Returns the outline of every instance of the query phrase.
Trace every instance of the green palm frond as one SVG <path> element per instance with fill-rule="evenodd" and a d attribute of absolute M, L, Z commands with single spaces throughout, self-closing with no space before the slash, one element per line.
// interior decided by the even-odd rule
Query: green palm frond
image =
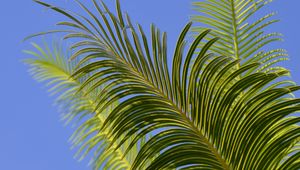
<path fill-rule="evenodd" d="M 112 138 L 108 136 L 109 130 L 100 130 L 107 116 L 107 112 L 111 110 L 114 106 L 110 106 L 100 114 L 96 109 L 96 97 L 101 88 L 98 87 L 92 90 L 88 95 L 84 89 L 78 93 L 83 81 L 86 81 L 85 76 L 78 79 L 71 78 L 71 75 L 77 62 L 73 61 L 71 62 L 67 62 L 66 58 L 71 55 L 68 53 L 64 53 L 60 46 L 54 43 L 52 51 L 47 44 L 44 49 L 36 44 L 32 44 L 39 52 L 29 51 L 25 51 L 25 52 L 36 57 L 27 59 L 25 61 L 30 67 L 30 72 L 36 80 L 46 83 L 52 95 L 57 94 L 56 104 L 60 107 L 63 114 L 63 119 L 67 121 L 67 123 L 74 120 L 77 122 L 83 122 L 77 129 L 70 139 L 73 145 L 79 148 L 77 155 L 81 161 L 89 152 L 94 151 L 94 157 L 91 161 L 94 169 L 104 168 L 107 169 L 129 169 L 135 156 L 137 155 L 138 147 L 142 146 L 144 142 L 141 142 L 140 145 L 135 145 L 134 150 L 125 156 L 124 152 L 126 147 L 129 143 L 122 148 L 116 149 L 116 145 L 112 144 Z"/>
<path fill-rule="evenodd" d="M 273 12 L 268 14 L 257 20 L 253 18 L 257 12 L 261 10 L 273 0 L 204 0 L 202 1 L 193 3 L 195 10 L 201 13 L 201 15 L 196 15 L 192 17 L 192 21 L 198 22 L 205 25 L 203 26 L 198 26 L 193 29 L 194 33 L 199 33 L 208 28 L 212 28 L 214 30 L 209 34 L 214 37 L 217 36 L 221 38 L 210 50 L 219 54 L 229 56 L 235 59 L 242 59 L 241 65 L 249 63 L 258 62 L 263 63 L 260 67 L 254 70 L 250 70 L 248 73 L 255 71 L 260 72 L 260 71 L 269 72 L 282 70 L 286 70 L 285 68 L 278 66 L 278 63 L 285 60 L 288 60 L 288 55 L 286 49 L 271 49 L 270 44 L 282 40 L 282 34 L 276 32 L 270 33 L 266 33 L 266 28 L 279 20 L 271 18 L 277 13 Z"/>
<path fill-rule="evenodd" d="M 76 79 L 85 78 L 78 92 L 85 91 L 89 94 L 95 89 L 101 87 L 96 99 L 96 115 L 99 116 L 115 102 L 120 101 L 108 114 L 100 130 L 105 131 L 109 130 L 109 136 L 117 147 L 123 147 L 126 142 L 131 141 L 126 148 L 125 155 L 141 139 L 148 134 L 154 134 L 141 148 L 130 169 L 268 169 L 298 169 L 300 156 L 297 147 L 300 138 L 299 117 L 289 116 L 300 110 L 300 99 L 285 99 L 287 95 L 299 89 L 299 86 L 291 85 L 282 87 L 272 84 L 280 77 L 287 74 L 287 70 L 274 70 L 270 72 L 259 72 L 236 78 L 252 69 L 261 68 L 257 62 L 240 66 L 240 61 L 231 57 L 217 56 L 208 52 L 217 40 L 216 38 L 209 39 L 197 52 L 197 47 L 211 33 L 208 29 L 201 33 L 187 49 L 185 38 L 192 24 L 187 24 L 179 37 L 175 50 L 171 67 L 168 66 L 167 55 L 166 33 L 160 33 L 159 29 L 152 25 L 150 39 L 145 35 L 141 26 L 133 27 L 128 15 L 124 18 L 117 0 L 117 18 L 112 14 L 102 1 L 102 7 L 94 0 L 93 1 L 97 14 L 94 14 L 82 4 L 79 3 L 89 17 L 67 11 L 40 1 L 36 2 L 59 12 L 71 20 L 59 24 L 72 28 L 72 32 L 68 33 L 64 38 L 76 38 L 77 42 L 73 46 L 77 51 L 70 58 L 71 60 L 76 58 L 80 60 L 72 77 Z"/>

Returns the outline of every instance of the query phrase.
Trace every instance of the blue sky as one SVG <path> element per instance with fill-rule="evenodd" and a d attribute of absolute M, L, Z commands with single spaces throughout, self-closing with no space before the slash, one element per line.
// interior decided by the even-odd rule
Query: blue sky
<path fill-rule="evenodd" d="M 65 18 L 38 5 L 30 0 L 10 1 L 8 0 L 1 2 L 0 17 L 0 46 L 2 63 L 0 67 L 0 74 L 1 78 L 0 89 L 1 94 L 0 103 L 1 108 L 0 115 L 0 169 L 7 170 L 80 170 L 89 169 L 86 161 L 79 163 L 73 158 L 74 151 L 70 151 L 70 145 L 67 141 L 73 130 L 69 127 L 64 127 L 62 122 L 59 121 L 59 114 L 53 104 L 53 98 L 49 97 L 43 85 L 36 82 L 27 74 L 27 67 L 20 61 L 28 56 L 21 52 L 25 49 L 32 49 L 29 43 L 38 39 L 22 42 L 22 39 L 30 34 L 51 29 L 56 22 Z M 188 22 L 189 17 L 193 12 L 191 6 L 191 0 L 121 0 L 123 7 L 130 15 L 134 22 L 139 22 L 146 30 L 151 23 L 155 23 L 163 31 L 167 31 L 169 40 L 169 48 L 173 49 L 177 36 L 180 32 L 181 28 Z M 282 21 L 278 24 L 272 26 L 271 30 L 283 33 L 285 36 L 285 42 L 278 44 L 288 50 L 290 55 L 290 61 L 286 62 L 285 66 L 291 69 L 293 80 L 300 84 L 300 45 L 299 41 L 300 37 L 300 1 L 294 0 L 277 0 L 269 6 L 268 11 L 278 11 L 277 17 Z M 78 9 L 73 0 L 48 0 L 48 2 L 71 9 Z M 114 7 L 114 0 L 105 0 L 110 7 Z M 84 3 L 90 4 L 88 0 Z"/>

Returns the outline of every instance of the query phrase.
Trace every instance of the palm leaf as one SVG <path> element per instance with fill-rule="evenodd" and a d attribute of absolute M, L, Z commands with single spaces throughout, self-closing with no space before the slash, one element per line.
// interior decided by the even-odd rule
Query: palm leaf
<path fill-rule="evenodd" d="M 185 38 L 191 27 L 190 23 L 184 28 L 177 42 L 171 67 L 167 65 L 167 55 L 166 34 L 159 31 L 156 27 L 152 25 L 150 39 L 145 35 L 141 26 L 134 27 L 127 14 L 125 22 L 117 0 L 117 18 L 102 2 L 102 7 L 94 0 L 93 1 L 98 14 L 96 15 L 80 4 L 90 17 L 71 13 L 63 9 L 38 1 L 37 2 L 58 12 L 63 14 L 71 20 L 60 24 L 72 28 L 72 32 L 64 37 L 81 39 L 74 46 L 77 51 L 70 58 L 80 60 L 72 77 L 75 79 L 87 77 L 80 88 L 79 92 L 89 89 L 95 89 L 103 86 L 96 98 L 96 115 L 100 115 L 118 100 L 119 102 L 109 113 L 100 131 L 109 129 L 109 137 L 113 138 L 112 143 L 117 144 L 117 149 L 129 141 L 125 154 L 142 138 L 148 134 L 155 134 L 142 146 L 130 169 L 276 169 L 299 169 L 299 150 L 297 146 L 300 137 L 299 118 L 289 116 L 300 110 L 299 99 L 285 98 L 289 93 L 299 90 L 299 86 L 292 85 L 280 87 L 273 83 L 279 78 L 287 74 L 287 70 L 274 70 L 270 72 L 264 72 L 251 73 L 236 80 L 236 78 L 252 69 L 260 68 L 260 64 L 256 62 L 240 66 L 240 61 L 231 57 L 217 56 L 208 52 L 217 39 L 209 39 L 197 52 L 197 47 L 210 34 L 209 30 L 201 32 L 187 50 Z"/>
<path fill-rule="evenodd" d="M 78 92 L 82 83 L 87 78 L 74 79 L 70 77 L 77 62 L 67 62 L 66 57 L 71 55 L 68 53 L 64 53 L 60 46 L 57 44 L 53 44 L 53 50 L 46 44 L 44 48 L 41 47 L 36 44 L 32 45 L 37 49 L 38 53 L 33 51 L 25 51 L 25 52 L 36 57 L 27 59 L 25 61 L 30 67 L 30 72 L 36 80 L 46 83 L 52 95 L 57 95 L 56 103 L 63 114 L 63 118 L 68 123 L 75 120 L 81 124 L 77 129 L 70 139 L 75 147 L 79 147 L 77 154 L 81 161 L 89 152 L 94 151 L 94 157 L 91 161 L 94 169 L 104 168 L 119 169 L 129 169 L 133 160 L 136 155 L 139 145 L 134 146 L 137 149 L 126 156 L 124 154 L 126 145 L 122 148 L 114 149 L 117 147 L 112 144 L 112 138 L 108 137 L 109 130 L 100 130 L 106 118 L 108 111 L 112 109 L 113 106 L 109 107 L 105 111 L 100 114 L 96 111 L 96 97 L 99 92 L 99 87 L 90 91 L 93 93 L 86 94 L 85 90 Z"/>
<path fill-rule="evenodd" d="M 217 36 L 221 38 L 210 50 L 219 54 L 229 56 L 235 59 L 242 59 L 241 65 L 256 62 L 260 62 L 263 64 L 258 68 L 247 72 L 258 71 L 271 72 L 277 70 L 286 70 L 285 68 L 278 66 L 278 63 L 282 61 L 288 60 L 288 55 L 285 49 L 270 49 L 274 46 L 270 44 L 282 40 L 282 34 L 276 32 L 270 33 L 265 33 L 266 28 L 280 20 L 271 18 L 277 13 L 273 12 L 266 15 L 257 20 L 253 18 L 257 12 L 261 10 L 273 0 L 204 0 L 202 1 L 193 3 L 195 10 L 201 13 L 201 15 L 196 15 L 191 18 L 193 21 L 201 23 L 201 26 L 194 27 L 193 31 L 197 34 L 208 28 L 212 28 L 211 36 Z"/>

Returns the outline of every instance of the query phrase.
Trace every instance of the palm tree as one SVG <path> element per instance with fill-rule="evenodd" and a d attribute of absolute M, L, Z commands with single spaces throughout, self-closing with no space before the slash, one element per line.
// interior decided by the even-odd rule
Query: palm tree
<path fill-rule="evenodd" d="M 66 119 L 72 119 L 76 117 L 85 122 L 76 131 L 74 139 L 75 145 L 81 145 L 79 152 L 83 152 L 83 157 L 89 152 L 95 150 L 94 169 L 256 169 L 300 169 L 299 137 L 300 139 L 299 117 L 293 116 L 300 108 L 300 99 L 289 97 L 292 92 L 299 90 L 299 86 L 280 80 L 289 73 L 284 69 L 272 69 L 272 71 L 263 71 L 263 67 L 270 67 L 265 63 L 258 63 L 259 60 L 249 61 L 227 53 L 231 50 L 218 51 L 219 43 L 225 41 L 220 33 L 221 40 L 211 37 L 217 31 L 203 30 L 188 47 L 185 39 L 192 25 L 188 23 L 183 30 L 178 39 L 172 59 L 172 66 L 168 65 L 166 33 L 162 33 L 152 24 L 150 37 L 146 36 L 141 26 L 133 27 L 130 18 L 126 13 L 125 20 L 117 0 L 117 17 L 112 13 L 101 0 L 102 7 L 94 0 L 92 0 L 98 14 L 94 14 L 79 1 L 79 4 L 89 17 L 76 14 L 40 1 L 36 1 L 68 17 L 70 21 L 58 23 L 69 28 L 50 32 L 66 32 L 65 39 L 74 38 L 76 42 L 70 48 L 76 50 L 72 55 L 62 54 L 56 47 L 51 51 L 46 45 L 44 49 L 35 44 L 40 53 L 28 52 L 39 57 L 27 61 L 32 67 L 32 73 L 38 80 L 47 81 L 54 91 L 60 94 L 58 101 L 67 110 Z M 66 64 L 66 57 L 72 62 Z"/>

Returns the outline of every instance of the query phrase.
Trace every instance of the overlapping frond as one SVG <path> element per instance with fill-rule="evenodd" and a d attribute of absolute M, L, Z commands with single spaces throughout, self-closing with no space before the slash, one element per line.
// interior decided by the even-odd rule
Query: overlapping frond
<path fill-rule="evenodd" d="M 275 70 L 265 73 L 259 72 L 250 74 L 237 79 L 236 78 L 252 69 L 261 68 L 257 61 L 250 64 L 239 65 L 240 61 L 231 57 L 217 56 L 207 51 L 217 49 L 212 45 L 217 42 L 216 38 L 208 39 L 197 52 L 197 47 L 211 32 L 206 30 L 199 34 L 192 44 L 187 49 L 185 38 L 192 24 L 187 24 L 179 37 L 175 50 L 171 67 L 167 65 L 167 53 L 166 34 L 159 31 L 155 26 L 151 26 L 151 35 L 148 39 L 140 25 L 133 26 L 128 15 L 124 18 L 117 0 L 117 17 L 108 9 L 103 2 L 101 6 L 94 0 L 93 1 L 97 14 L 94 14 L 82 4 L 79 3 L 89 17 L 71 13 L 66 10 L 38 1 L 37 2 L 58 12 L 67 17 L 71 20 L 59 24 L 72 28 L 72 32 L 66 35 L 65 39 L 71 37 L 80 39 L 73 47 L 78 50 L 70 58 L 71 60 L 76 58 L 80 60 L 76 70 L 72 76 L 75 79 L 86 77 L 78 91 L 89 91 L 85 94 L 91 94 L 95 88 L 102 87 L 96 97 L 96 115 L 100 116 L 103 111 L 107 110 L 115 102 L 120 101 L 109 113 L 101 129 L 105 131 L 109 129 L 109 137 L 113 138 L 112 142 L 121 147 L 131 138 L 130 143 L 126 148 L 126 154 L 143 137 L 151 133 L 155 135 L 148 140 L 138 153 L 130 169 L 238 169 L 299 169 L 299 150 L 295 149 L 300 137 L 299 118 L 288 116 L 300 110 L 300 99 L 282 99 L 292 92 L 300 89 L 300 87 L 292 85 L 281 87 L 272 84 L 277 78 L 286 74 L 287 70 Z M 290 156 L 291 151 L 295 152 Z"/>
<path fill-rule="evenodd" d="M 25 61 L 30 67 L 30 72 L 37 81 L 46 82 L 52 95 L 57 95 L 56 103 L 61 110 L 60 110 L 63 114 L 63 119 L 68 123 L 72 121 L 77 121 L 76 126 L 78 126 L 74 134 L 70 139 L 75 147 L 79 147 L 77 154 L 81 161 L 89 152 L 94 152 L 94 156 L 91 162 L 93 169 L 97 169 L 101 168 L 108 169 L 129 169 L 138 150 L 144 143 L 145 139 L 142 139 L 141 143 L 133 147 L 136 149 L 125 156 L 125 149 L 129 143 L 126 144 L 121 148 L 116 149 L 116 145 L 112 143 L 112 138 L 108 136 L 109 130 L 100 130 L 107 116 L 107 113 L 113 108 L 113 104 L 100 113 L 96 111 L 96 97 L 99 93 L 100 87 L 90 89 L 90 93 L 86 94 L 90 87 L 79 92 L 82 82 L 86 81 L 86 77 L 82 77 L 78 79 L 71 78 L 71 76 L 77 62 L 67 62 L 66 58 L 72 54 L 70 53 L 64 53 L 61 49 L 61 45 L 54 44 L 52 51 L 48 45 L 43 48 L 35 44 L 33 44 L 38 52 L 30 51 L 24 51 L 27 53 L 36 57 L 27 59 Z"/>
<path fill-rule="evenodd" d="M 285 49 L 271 49 L 270 43 L 282 40 L 282 36 L 279 32 L 266 33 L 266 28 L 279 20 L 271 18 L 277 13 L 273 12 L 266 15 L 257 20 L 254 17 L 257 12 L 263 9 L 269 3 L 273 0 L 204 0 L 202 1 L 193 3 L 195 10 L 199 11 L 202 15 L 196 15 L 192 17 L 193 21 L 203 24 L 194 28 L 194 32 L 198 33 L 208 28 L 212 28 L 211 36 L 217 36 L 221 38 L 210 50 L 216 53 L 223 55 L 230 56 L 235 59 L 242 59 L 241 65 L 256 62 L 263 63 L 260 67 L 255 70 L 250 70 L 248 73 L 255 71 L 259 72 L 261 71 L 266 72 L 270 72 L 282 70 L 287 70 L 284 68 L 279 66 L 277 63 L 288 59 L 288 55 Z"/>

